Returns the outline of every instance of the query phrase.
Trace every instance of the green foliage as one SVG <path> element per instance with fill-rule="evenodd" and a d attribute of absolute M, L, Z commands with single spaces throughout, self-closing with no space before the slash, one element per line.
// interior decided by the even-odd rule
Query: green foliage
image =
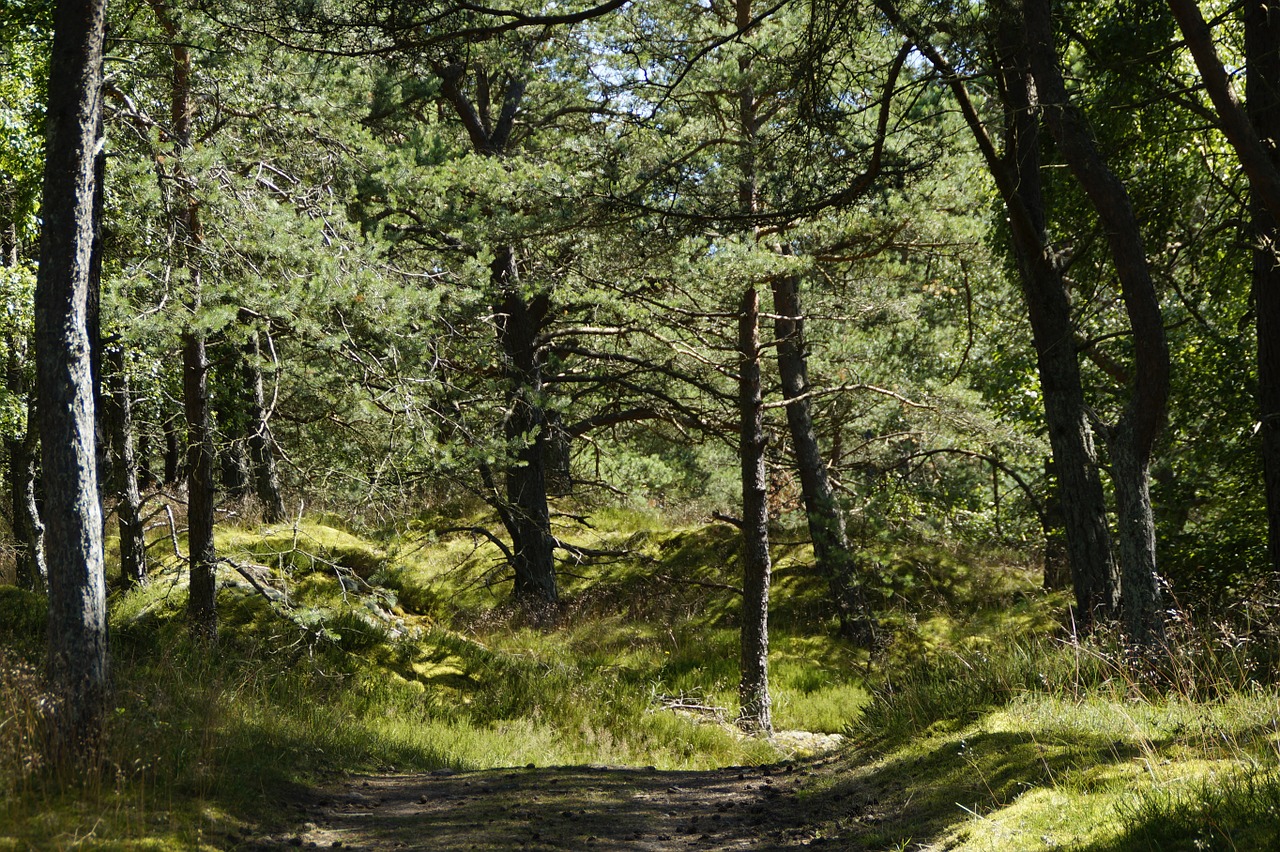
<path fill-rule="evenodd" d="M 244 343 L 257 337 L 275 448 L 294 504 L 332 510 L 288 526 L 220 529 L 222 644 L 211 654 L 185 638 L 183 572 L 161 559 L 152 582 L 111 600 L 118 689 L 107 774 L 72 785 L 34 773 L 41 695 L 26 663 L 41 643 L 45 604 L 39 597 L 0 587 L 0 730 L 0 769 L 16 843 L 73 844 L 104 813 L 101 833 L 188 848 L 265 816 L 252 794 L 334 771 L 584 761 L 692 767 L 771 760 L 778 752 L 726 728 L 736 706 L 739 533 L 703 523 L 711 510 L 737 514 L 735 303 L 744 288 L 798 275 L 806 311 L 810 407 L 859 551 L 859 568 L 893 638 L 874 659 L 834 641 L 826 584 L 813 565 L 782 407 L 769 409 L 770 506 L 774 513 L 773 683 L 779 724 L 819 732 L 851 731 L 873 746 L 836 786 L 860 802 L 896 801 L 910 826 L 856 828 L 866 847 L 1158 844 L 1256 845 L 1276 797 L 1264 722 L 1277 666 L 1254 411 L 1249 267 L 1241 179 L 1229 148 L 1186 102 L 1198 89 L 1161 4 L 1129 1 L 1056 6 L 1073 92 L 1137 205 L 1175 363 L 1171 415 L 1153 469 L 1161 564 L 1178 604 L 1218 622 L 1212 631 L 1176 625 L 1167 657 L 1134 662 L 1102 640 L 1082 647 L 1053 640 L 1067 597 L 1038 592 L 1046 482 L 1041 390 L 1000 206 L 948 93 L 914 54 L 903 64 L 875 179 L 864 185 L 897 38 L 868 8 L 779 6 L 741 32 L 725 4 L 631 4 L 600 20 L 474 36 L 456 55 L 357 4 L 227 4 L 213 16 L 176 7 L 173 34 L 145 7 L 112 6 L 102 330 L 128 348 L 139 432 L 152 456 L 181 418 L 180 336 L 195 328 L 209 337 L 219 452 L 247 440 Z M 0 3 L 0 227 L 15 226 L 18 264 L 0 266 L 1 436 L 24 432 L 49 3 Z M 504 434 L 517 395 L 529 398 L 568 430 L 573 494 L 553 502 L 565 611 L 551 626 L 511 607 L 503 525 L 485 505 L 505 502 L 500 476 L 536 436 Z M 1103 235 L 1090 206 L 1045 142 L 1052 250 L 1068 274 L 1085 382 L 1100 421 L 1121 416 L 1133 352 Z M 930 16 L 993 127 L 1002 121 L 988 35 L 999 3 L 910 3 L 907 13 Z M 515 388 L 498 337 L 505 291 L 549 303 L 537 334 L 542 386 Z M 519 90 L 518 119 L 502 152 L 480 151 L 440 78 L 446 62 L 483 125 Z M 174 150 L 173 37 L 192 53 L 192 147 Z M 517 255 L 518 282 L 498 282 L 491 264 L 507 246 Z M 329 53 L 298 52 L 263 36 L 289 20 L 288 39 Z M 1225 21 L 1221 49 L 1240 66 L 1239 26 Z M 1151 776 L 1132 811 L 1114 809 L 1121 790 Z M 1176 726 L 1229 734 L 1222 751 Z M 1188 763 L 1188 784 L 1160 774 L 1162 761 Z M 430 23 L 431 40 L 461 25 L 450 13 Z M 780 400 L 775 366 L 765 363 L 768 401 Z M 252 501 L 231 494 L 224 507 L 252 517 Z M 757 218 L 744 214 L 744 184 L 754 183 Z M 189 203 L 199 208 L 201 234 L 182 224 Z"/>
<path fill-rule="evenodd" d="M 48 73 L 47 61 L 50 4 L 36 0 L 6 0 L 0 7 L 0 68 L 3 72 L 0 76 L 0 229 L 14 228 L 14 235 L 21 246 L 30 247 L 36 234 L 40 184 L 43 172 L 44 122 L 44 105 Z"/>

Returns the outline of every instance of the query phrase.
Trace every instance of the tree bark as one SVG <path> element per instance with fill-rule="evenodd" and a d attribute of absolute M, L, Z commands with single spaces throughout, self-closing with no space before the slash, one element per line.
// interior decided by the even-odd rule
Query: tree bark
<path fill-rule="evenodd" d="M 245 349 L 245 373 L 246 383 L 252 392 L 250 407 L 250 431 L 247 441 L 254 488 L 265 522 L 269 524 L 279 523 L 284 519 L 285 510 L 276 463 L 274 442 L 270 430 L 263 378 L 261 348 L 259 334 L 255 331 L 251 335 Z"/>
<path fill-rule="evenodd" d="M 761 384 L 758 295 L 754 286 L 749 286 L 744 293 L 739 316 L 739 364 L 740 449 L 743 501 L 743 595 L 741 631 L 741 665 L 739 726 L 749 731 L 768 734 L 772 729 L 768 674 L 768 610 L 771 574 L 769 546 L 763 395 Z"/>
<path fill-rule="evenodd" d="M 812 420 L 807 394 L 809 390 L 806 344 L 799 292 L 800 277 L 789 275 L 775 278 L 772 283 L 778 362 L 790 433 L 796 456 L 796 462 L 816 564 L 827 580 L 830 596 L 844 635 L 862 647 L 875 645 L 877 627 L 848 541 L 844 517 L 835 499 Z"/>
<path fill-rule="evenodd" d="M 1268 526 L 1268 543 L 1273 582 L 1280 585 L 1280 207 L 1271 207 L 1250 171 L 1250 209 L 1255 241 L 1252 260 L 1252 291 L 1256 315 L 1259 418 Z M 1275 142 L 1280 139 L 1280 11 L 1262 0 L 1249 0 L 1245 4 L 1245 37 L 1247 76 L 1246 103 L 1249 126 L 1254 137 L 1264 140 L 1262 165 L 1269 166 L 1272 173 L 1280 174 L 1280 150 Z M 1260 165 L 1253 172 L 1265 171 Z"/>
<path fill-rule="evenodd" d="M 1152 280 L 1139 225 L 1125 187 L 1106 164 L 1082 115 L 1071 104 L 1058 66 L 1049 0 L 1026 0 L 1025 21 L 1030 59 L 1048 126 L 1075 179 L 1088 196 L 1104 228 L 1132 334 L 1134 366 L 1130 397 L 1119 423 L 1110 430 L 1109 439 L 1117 497 L 1120 543 L 1122 613 L 1125 631 L 1130 641 L 1143 646 L 1159 642 L 1163 632 L 1160 603 L 1163 583 L 1157 572 L 1154 522 L 1149 493 L 1149 467 L 1154 443 L 1165 423 L 1170 387 L 1170 363 L 1159 300 Z"/>
<path fill-rule="evenodd" d="M 1033 338 L 1049 436 L 1058 478 L 1068 557 L 1076 597 L 1075 630 L 1087 631 L 1096 620 L 1109 618 L 1119 607 L 1119 579 L 1111 548 L 1104 496 L 1086 410 L 1074 338 L 1069 295 L 1047 242 L 1040 172 L 1038 111 L 1020 27 L 1011 10 L 1001 10 L 996 59 L 1004 82 L 1006 157 L 999 155 L 960 75 L 937 49 L 901 16 L 892 0 L 877 0 L 878 8 L 915 43 L 949 86 L 995 182 L 1008 214 L 1014 253 L 1017 259 Z"/>
<path fill-rule="evenodd" d="M 210 423 L 207 381 L 208 367 L 204 335 L 194 328 L 183 333 L 183 385 L 188 447 L 188 535 L 190 583 L 187 615 L 193 636 L 210 641 L 216 638 L 217 626 L 214 530 L 214 451 Z M 198 294 L 199 273 L 193 268 L 192 280 Z"/>
<path fill-rule="evenodd" d="M 202 303 L 202 270 L 196 255 L 202 240 L 201 209 L 182 161 L 192 146 L 191 55 L 182 39 L 170 7 L 160 0 L 153 0 L 152 8 L 169 42 L 172 60 L 171 115 L 175 165 L 172 176 L 182 205 L 175 228 L 181 238 L 182 264 L 188 270 L 190 325 L 182 335 L 183 391 L 187 437 L 188 540 L 190 581 L 187 614 L 192 637 L 211 642 L 217 636 L 216 586 L 216 552 L 214 547 L 215 463 L 208 385 L 208 364 L 205 337 L 197 322 Z"/>
<path fill-rule="evenodd" d="M 95 156 L 101 143 L 99 136 L 105 4 L 102 0 L 62 0 L 56 6 L 47 113 L 48 133 L 43 196 L 41 254 L 35 298 L 35 329 L 38 407 L 46 513 L 49 569 L 49 671 L 56 702 L 52 709 L 55 754 L 64 759 L 84 759 L 94 754 L 100 738 L 108 684 L 107 633 L 101 511 L 98 496 L 94 414 L 88 310 L 95 182 Z"/>
<path fill-rule="evenodd" d="M 108 373 L 110 388 L 110 429 L 114 446 L 115 480 L 118 491 L 116 511 L 119 531 L 121 574 L 125 586 L 137 585 L 146 579 L 146 551 L 133 436 L 133 417 L 131 392 L 123 347 L 115 344 L 107 349 L 106 354 L 110 368 Z"/>
<path fill-rule="evenodd" d="M 556 604 L 558 598 L 545 471 L 547 425 L 543 402 L 541 357 L 538 339 L 551 303 L 544 293 L 527 300 L 518 288 L 514 248 L 504 247 L 493 262 L 492 275 L 501 300 L 494 308 L 499 317 L 498 334 L 507 384 L 508 413 L 503 427 L 510 452 L 515 452 L 514 462 L 507 464 L 506 489 L 513 548 L 516 599 L 537 605 Z"/>
<path fill-rule="evenodd" d="M 515 599 L 537 606 L 559 602 L 554 562 L 554 539 L 550 530 L 546 464 L 548 453 L 547 416 L 543 400 L 542 353 L 537 339 L 549 317 L 550 299 L 545 291 L 527 298 L 519 288 L 516 249 L 510 245 L 497 248 L 490 270 L 498 322 L 498 340 L 507 386 L 508 411 L 504 425 L 509 451 L 515 450 L 515 459 L 505 471 L 507 505 L 498 508 L 512 540 Z M 434 69 L 441 82 L 441 93 L 468 134 L 474 151 L 482 156 L 505 156 L 527 85 L 519 76 L 508 79 L 502 98 L 502 105 L 496 120 L 489 121 L 487 104 L 479 111 L 462 89 L 465 64 L 437 64 Z"/>

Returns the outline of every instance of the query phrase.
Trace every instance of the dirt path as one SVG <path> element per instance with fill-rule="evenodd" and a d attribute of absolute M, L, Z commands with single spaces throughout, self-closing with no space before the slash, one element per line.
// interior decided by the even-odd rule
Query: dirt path
<path fill-rule="evenodd" d="M 367 850 L 420 849 L 443 850 L 768 850 L 804 847 L 853 848 L 821 837 L 817 825 L 831 825 L 831 801 L 827 796 L 804 793 L 822 779 L 827 763 L 819 759 L 764 767 L 738 767 L 704 772 L 588 766 L 431 773 L 427 775 L 355 777 L 332 789 L 311 794 L 299 804 L 305 824 L 295 833 L 253 841 L 252 848 L 304 847 Z"/>

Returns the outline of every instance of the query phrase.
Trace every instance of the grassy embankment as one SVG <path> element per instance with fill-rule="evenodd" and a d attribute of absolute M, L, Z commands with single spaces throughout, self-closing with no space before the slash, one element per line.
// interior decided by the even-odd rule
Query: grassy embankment
<path fill-rule="evenodd" d="M 774 745 L 741 738 L 712 710 L 678 711 L 682 703 L 734 714 L 737 652 L 733 591 L 738 565 L 733 531 L 716 527 L 667 528 L 658 518 L 613 513 L 560 533 L 582 545 L 627 553 L 564 568 L 566 613 L 556 626 L 531 626 L 503 605 L 508 590 L 491 544 L 467 534 L 433 535 L 457 520 L 425 519 L 406 529 L 357 537 L 314 520 L 271 530 L 224 529 L 218 545 L 276 599 L 270 602 L 229 566 L 220 596 L 223 636 L 214 650 L 190 646 L 185 636 L 181 572 L 162 566 L 148 587 L 112 596 L 112 634 L 116 687 L 102 772 L 72 779 L 57 767 L 39 767 L 37 680 L 22 661 L 37 658 L 41 631 L 38 601 L 9 588 L 0 594 L 0 724 L 0 847 L 228 848 L 246 833 L 293 817 L 279 808 L 291 788 L 339 773 L 595 763 L 691 768 L 775 761 L 784 755 Z M 869 675 L 878 697 L 863 711 L 866 658 L 836 642 L 819 614 L 822 585 L 807 567 L 807 547 L 778 545 L 771 660 L 778 727 L 852 734 L 839 769 L 812 791 L 832 818 L 816 831 L 870 848 L 1036 849 L 1263 848 L 1280 838 L 1276 691 L 1248 684 L 1265 642 L 1249 636 L 1201 637 L 1157 675 L 1143 674 L 1104 647 L 1076 648 L 1057 640 L 1052 617 L 1064 600 L 1039 594 L 1034 576 L 1015 566 L 920 549 L 901 549 L 889 562 L 897 639 Z"/>

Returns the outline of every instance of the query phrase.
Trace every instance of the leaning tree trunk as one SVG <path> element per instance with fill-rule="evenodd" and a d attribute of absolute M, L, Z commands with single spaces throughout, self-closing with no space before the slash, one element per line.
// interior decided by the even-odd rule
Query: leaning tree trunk
<path fill-rule="evenodd" d="M 252 393 L 249 414 L 250 428 L 247 441 L 254 488 L 265 522 L 269 524 L 279 523 L 284 519 L 285 510 L 276 463 L 274 444 L 269 425 L 269 413 L 267 409 L 261 360 L 262 356 L 259 335 L 255 330 L 245 346 L 245 380 Z"/>
<path fill-rule="evenodd" d="M 515 253 L 511 247 L 504 247 L 495 259 L 492 272 L 502 300 L 497 306 L 499 339 L 507 382 L 507 413 L 504 429 L 509 451 L 515 454 L 506 471 L 507 511 L 510 520 L 515 580 L 515 599 L 536 605 L 555 604 L 558 598 L 545 471 L 547 427 L 543 401 L 541 358 L 537 339 L 549 310 L 549 300 L 544 294 L 526 300 L 516 282 Z"/>
<path fill-rule="evenodd" d="M 743 499 L 743 596 L 741 634 L 740 726 L 751 732 L 769 733 L 772 729 L 768 674 L 768 611 L 771 571 L 768 530 L 767 481 L 765 458 L 764 410 L 761 381 L 758 295 L 754 287 L 748 287 L 743 297 L 739 319 L 739 363 L 740 450 Z"/>
<path fill-rule="evenodd" d="M 1269 208 L 1257 188 L 1252 188 L 1250 199 L 1250 209 L 1254 233 L 1252 288 L 1256 317 L 1259 417 L 1268 525 L 1268 543 L 1273 577 L 1280 583 L 1280 215 Z M 1247 115 L 1257 135 L 1266 140 L 1280 140 L 1280 17 L 1270 5 L 1260 0 L 1250 0 L 1245 5 Z M 1273 142 L 1265 150 L 1265 157 L 1274 170 L 1280 170 L 1280 151 Z"/>
<path fill-rule="evenodd" d="M 1109 436 L 1117 497 L 1120 543 L 1123 624 L 1129 641 L 1143 647 L 1159 642 L 1164 631 L 1161 610 L 1162 581 L 1157 572 L 1154 522 L 1149 493 L 1149 466 L 1154 443 L 1165 423 L 1170 386 L 1170 362 L 1159 301 L 1150 273 L 1140 228 L 1126 189 L 1103 160 L 1091 131 L 1081 114 L 1070 103 L 1053 46 L 1051 7 L 1048 0 L 1028 0 L 1025 5 L 1025 20 L 1030 57 L 1036 82 L 1042 94 L 1046 121 L 1071 172 L 1089 198 L 1105 230 L 1132 335 L 1134 354 L 1134 377 L 1129 401 L 1121 418 Z"/>
<path fill-rule="evenodd" d="M 1062 275 L 1048 249 L 1040 160 L 1039 107 L 1020 28 L 1014 18 L 1001 20 L 999 55 L 1004 80 L 1007 150 L 1003 162 L 996 154 L 961 82 L 950 68 L 945 69 L 964 109 L 965 117 L 980 145 L 1007 208 L 1034 344 L 1057 485 L 1057 497 L 1076 602 L 1075 629 L 1084 632 L 1099 620 L 1109 620 L 1119 609 L 1120 579 L 1112 551 L 1106 504 L 1084 398 L 1069 297 Z"/>
<path fill-rule="evenodd" d="M 1005 204 L 1031 326 L 1050 440 L 1062 500 L 1067 548 L 1076 598 L 1075 629 L 1085 631 L 1099 618 L 1109 618 L 1119 607 L 1119 580 L 1111 550 L 1104 497 L 1086 411 L 1076 351 L 1069 296 L 1046 240 L 1038 154 L 1038 113 L 1020 32 L 1014 20 L 1002 21 L 999 55 L 1006 98 L 1007 158 L 998 153 L 963 79 L 938 50 L 901 16 L 893 0 L 877 0 L 876 5 L 909 37 L 947 82 Z"/>
<path fill-rule="evenodd" d="M 116 512 L 119 530 L 121 575 L 126 586 L 139 584 L 146 579 L 146 550 L 133 435 L 133 410 L 130 385 L 123 346 L 115 345 L 107 349 L 106 354 L 110 368 L 107 374 L 110 386 L 110 410 L 109 425 L 114 446 L 115 482 L 118 490 Z"/>
<path fill-rule="evenodd" d="M 788 420 L 816 564 L 827 580 L 830 595 L 844 635 L 861 646 L 869 647 L 875 644 L 876 624 L 848 541 L 844 517 L 834 497 L 813 424 L 807 395 L 809 391 L 806 345 L 799 293 L 799 276 L 787 275 L 775 278 L 772 283 L 778 363 Z"/>
<path fill-rule="evenodd" d="M 1274 584 L 1280 585 L 1280 256 L 1276 241 L 1280 231 L 1280 152 L 1275 144 L 1280 135 L 1280 22 L 1273 4 L 1262 0 L 1247 0 L 1243 4 L 1247 102 L 1243 107 L 1238 103 L 1227 72 L 1215 48 L 1213 34 L 1195 0 L 1168 0 L 1215 110 L 1222 130 L 1249 180 L 1251 216 L 1255 243 L 1253 255 L 1252 290 L 1256 319 L 1258 377 L 1258 399 L 1268 531 L 1269 554 Z"/>
<path fill-rule="evenodd" d="M 54 750 L 61 758 L 82 759 L 95 753 L 100 736 L 108 684 L 106 614 L 101 512 L 98 496 L 88 310 L 93 221 L 94 165 L 99 139 L 105 4 L 102 0 L 62 0 L 56 7 L 47 112 L 48 132 L 44 185 L 43 228 L 35 301 L 35 330 L 38 407 L 46 513 L 49 572 L 49 671 L 56 702 L 53 706 Z"/>

